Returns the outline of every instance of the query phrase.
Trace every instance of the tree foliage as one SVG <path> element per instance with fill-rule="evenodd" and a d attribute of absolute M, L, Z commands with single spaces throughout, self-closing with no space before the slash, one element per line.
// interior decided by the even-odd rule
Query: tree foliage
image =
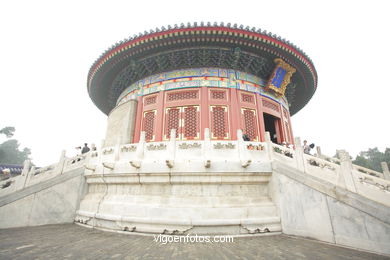
<path fill-rule="evenodd" d="M 382 162 L 386 162 L 390 167 L 390 148 L 386 148 L 384 152 L 378 151 L 380 150 L 376 147 L 374 148 L 370 148 L 366 151 L 363 151 L 359 153 L 360 154 L 356 156 L 356 158 L 353 162 L 354 164 L 380 172 L 382 172 L 381 163 Z"/>
<path fill-rule="evenodd" d="M 21 165 L 26 159 L 30 159 L 29 157 L 32 151 L 28 148 L 23 148 L 23 150 L 19 150 L 20 145 L 16 139 L 9 139 L 4 142 L 0 144 L 0 163 L 7 164 L 12 164 Z M 15 131 L 15 127 L 5 127 L 0 130 L 0 134 L 3 134 L 8 138 L 12 137 Z"/>
<path fill-rule="evenodd" d="M 0 130 L 0 134 L 2 134 L 6 135 L 7 138 L 9 138 L 13 136 L 15 131 L 15 128 L 13 127 L 5 127 Z"/>

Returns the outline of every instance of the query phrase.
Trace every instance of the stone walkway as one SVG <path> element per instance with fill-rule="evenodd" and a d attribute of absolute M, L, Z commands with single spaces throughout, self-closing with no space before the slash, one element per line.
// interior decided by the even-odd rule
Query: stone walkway
<path fill-rule="evenodd" d="M 86 228 L 72 224 L 63 224 L 34 227 L 7 229 L 0 230 L 0 259 L 295 259 L 390 259 L 382 256 L 330 245 L 311 240 L 290 237 L 283 235 L 234 238 L 234 242 L 228 243 L 171 243 L 163 244 L 155 242 L 153 236 L 130 235 L 107 232 Z"/>

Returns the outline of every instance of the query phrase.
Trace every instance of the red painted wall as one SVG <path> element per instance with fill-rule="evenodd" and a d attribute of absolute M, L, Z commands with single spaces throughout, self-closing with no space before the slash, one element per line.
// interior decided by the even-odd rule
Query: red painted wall
<path fill-rule="evenodd" d="M 160 141 L 167 140 L 166 133 L 169 125 L 179 125 L 177 131 L 179 135 L 177 139 L 190 140 L 204 139 L 204 129 L 209 127 L 212 139 L 221 140 L 237 140 L 236 129 L 242 129 L 252 135 L 251 141 L 264 141 L 265 126 L 264 123 L 263 113 L 269 114 L 276 118 L 275 125 L 277 136 L 277 142 L 284 142 L 293 143 L 292 127 L 291 126 L 289 112 L 282 106 L 278 103 L 266 97 L 251 92 L 243 91 L 231 88 L 220 88 L 203 87 L 199 88 L 191 88 L 176 90 L 163 91 L 138 98 L 138 102 L 135 131 L 133 141 L 137 143 L 140 137 L 140 132 L 148 127 L 147 131 L 153 131 L 153 139 L 146 141 Z M 154 111 L 155 115 L 153 129 L 150 129 L 150 121 L 146 127 L 144 116 L 149 113 L 150 117 L 150 111 Z M 185 138 L 184 133 L 193 132 L 193 129 L 185 130 L 188 126 L 196 129 L 199 134 L 195 137 Z M 171 117 L 169 124 L 167 114 L 169 109 L 175 109 L 177 117 Z M 191 112 L 192 117 L 185 116 L 187 112 Z M 193 119 L 194 110 L 198 111 Z"/>

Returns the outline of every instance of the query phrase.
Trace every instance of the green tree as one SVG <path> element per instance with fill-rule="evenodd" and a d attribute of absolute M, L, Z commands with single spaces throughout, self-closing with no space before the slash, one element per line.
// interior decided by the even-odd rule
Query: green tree
<path fill-rule="evenodd" d="M 6 135 L 7 138 L 9 138 L 13 136 L 15 131 L 15 128 L 13 127 L 5 127 L 0 130 L 0 134 L 2 134 Z"/>
<path fill-rule="evenodd" d="M 23 148 L 23 150 L 19 150 L 20 145 L 16 139 L 9 139 L 4 142 L 0 144 L 0 163 L 9 164 L 23 164 L 23 163 L 26 159 L 30 159 L 29 157 L 32 151 L 28 148 Z M 15 127 L 5 127 L 0 130 L 0 134 L 3 134 L 8 138 L 12 137 L 15 131 Z"/>
<path fill-rule="evenodd" d="M 382 162 L 386 162 L 390 167 L 390 148 L 386 148 L 384 152 L 378 151 L 380 150 L 376 147 L 374 148 L 370 148 L 366 151 L 363 151 L 359 153 L 360 154 L 356 156 L 356 158 L 353 162 L 354 164 L 380 172 L 382 172 L 381 163 Z"/>

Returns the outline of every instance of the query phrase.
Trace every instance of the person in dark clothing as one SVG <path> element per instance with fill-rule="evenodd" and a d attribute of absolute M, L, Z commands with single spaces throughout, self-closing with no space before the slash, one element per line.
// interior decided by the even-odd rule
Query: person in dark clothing
<path fill-rule="evenodd" d="M 82 149 L 81 153 L 84 154 L 90 151 L 90 148 L 89 148 L 87 143 L 85 143 L 83 148 Z"/>
<path fill-rule="evenodd" d="M 250 141 L 250 137 L 246 134 L 243 134 L 242 137 L 244 141 Z"/>

